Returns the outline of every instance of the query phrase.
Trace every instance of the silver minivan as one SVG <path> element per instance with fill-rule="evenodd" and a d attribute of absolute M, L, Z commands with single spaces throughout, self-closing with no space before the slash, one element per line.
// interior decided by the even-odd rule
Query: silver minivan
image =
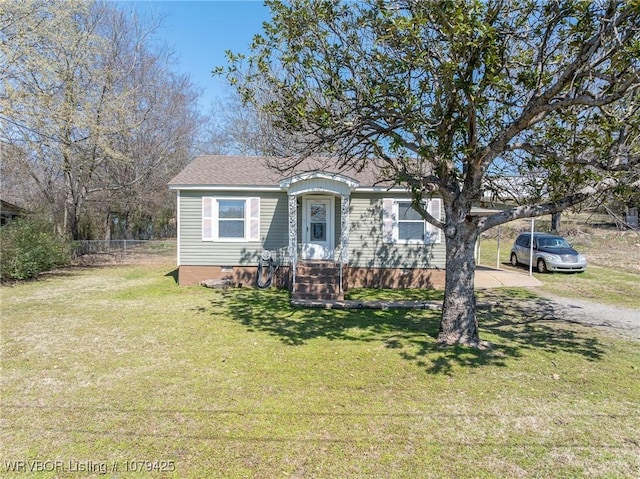
<path fill-rule="evenodd" d="M 586 258 L 580 254 L 563 238 L 559 236 L 547 233 L 533 232 L 535 233 L 521 233 L 516 240 L 511 250 L 510 261 L 513 266 L 520 264 L 529 265 L 531 250 L 531 240 L 533 237 L 533 263 L 540 273 L 553 272 L 585 272 L 587 265 Z"/>

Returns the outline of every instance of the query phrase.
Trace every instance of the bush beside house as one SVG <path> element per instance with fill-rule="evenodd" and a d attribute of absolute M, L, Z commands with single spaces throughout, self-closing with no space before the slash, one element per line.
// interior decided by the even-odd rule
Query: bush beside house
<path fill-rule="evenodd" d="M 26 217 L 15 219 L 0 228 L 0 276 L 2 281 L 8 281 L 25 280 L 34 278 L 40 273 L 57 267 L 66 265 L 70 263 L 70 249 L 68 244 L 60 237 L 53 232 L 53 227 L 50 222 L 32 217 Z"/>

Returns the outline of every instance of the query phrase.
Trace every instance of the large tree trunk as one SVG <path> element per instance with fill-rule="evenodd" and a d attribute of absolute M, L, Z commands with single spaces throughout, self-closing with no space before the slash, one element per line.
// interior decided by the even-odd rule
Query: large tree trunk
<path fill-rule="evenodd" d="M 64 223 L 63 228 L 65 232 L 65 237 L 70 240 L 79 240 L 79 218 L 77 206 L 73 201 L 66 201 L 65 204 L 64 219 Z"/>
<path fill-rule="evenodd" d="M 74 179 L 70 173 L 66 172 L 65 175 L 65 186 L 64 221 L 63 230 L 64 228 L 66 238 L 70 240 L 79 240 L 80 207 L 82 198 L 80 196 L 77 192 L 78 188 L 74 188 L 74 181 L 77 185 L 77 180 Z"/>
<path fill-rule="evenodd" d="M 552 214 L 551 219 L 551 231 L 556 234 L 560 234 L 561 217 L 562 213 L 563 212 L 557 212 Z"/>
<path fill-rule="evenodd" d="M 446 271 L 445 292 L 438 340 L 438 344 L 445 345 L 461 344 L 477 347 L 481 346 L 478 331 L 476 315 L 476 304 L 474 290 L 475 265 L 474 250 L 477 234 L 471 225 L 461 224 L 455 228 L 452 236 L 446 235 Z"/>

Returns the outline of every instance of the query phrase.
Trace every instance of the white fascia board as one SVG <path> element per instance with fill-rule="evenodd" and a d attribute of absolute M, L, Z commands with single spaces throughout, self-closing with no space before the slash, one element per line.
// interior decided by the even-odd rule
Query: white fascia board
<path fill-rule="evenodd" d="M 170 185 L 168 189 L 172 190 L 195 191 L 195 190 L 202 191 L 231 191 L 254 192 L 264 192 L 283 191 L 279 186 L 266 186 L 244 185 L 193 185 Z"/>
<path fill-rule="evenodd" d="M 357 188 L 354 192 L 359 193 L 357 192 L 372 193 L 370 192 L 379 193 L 407 193 L 409 192 L 408 188 L 400 187 L 394 187 L 390 188 L 386 187 L 377 187 L 361 187 Z"/>
<path fill-rule="evenodd" d="M 169 185 L 169 189 L 172 190 L 195 191 L 223 191 L 264 192 L 278 192 L 285 191 L 282 186 L 277 185 L 269 186 L 241 185 L 196 185 L 191 184 L 187 185 Z M 371 187 L 357 187 L 352 191 L 356 193 L 360 192 L 365 193 L 407 193 L 409 192 L 408 188 L 400 187 L 394 187 L 390 188 L 381 186 L 378 187 L 375 186 Z"/>

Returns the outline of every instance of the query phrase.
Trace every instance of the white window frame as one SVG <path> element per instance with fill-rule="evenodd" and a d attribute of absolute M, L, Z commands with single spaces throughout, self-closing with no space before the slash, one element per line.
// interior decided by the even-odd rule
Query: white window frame
<path fill-rule="evenodd" d="M 202 198 L 202 240 L 204 241 L 240 243 L 256 241 L 260 241 L 260 197 L 212 197 L 206 196 Z M 219 205 L 220 201 L 244 201 L 244 233 L 243 237 L 219 237 Z"/>
<path fill-rule="evenodd" d="M 420 221 L 424 226 L 423 240 L 413 239 L 403 239 L 399 238 L 399 203 L 411 203 L 411 199 L 403 198 L 385 198 L 383 201 L 383 242 L 401 245 L 419 245 L 438 244 L 442 242 L 441 233 L 440 229 L 425 220 Z M 423 200 L 427 210 L 436 220 L 441 220 L 441 198 L 432 198 L 427 200 Z M 412 222 L 418 222 L 418 220 L 409 220 Z"/>
<path fill-rule="evenodd" d="M 410 199 L 406 201 L 398 201 L 394 202 L 394 214 L 397 219 L 397 233 L 396 242 L 399 244 L 424 244 L 425 242 L 426 233 L 425 222 L 417 211 L 411 208 L 412 203 Z M 400 229 L 401 223 L 407 223 L 418 224 L 422 226 L 422 238 L 400 238 Z M 400 218 L 400 208 L 402 204 L 408 205 L 417 215 L 418 219 L 409 220 Z"/>

